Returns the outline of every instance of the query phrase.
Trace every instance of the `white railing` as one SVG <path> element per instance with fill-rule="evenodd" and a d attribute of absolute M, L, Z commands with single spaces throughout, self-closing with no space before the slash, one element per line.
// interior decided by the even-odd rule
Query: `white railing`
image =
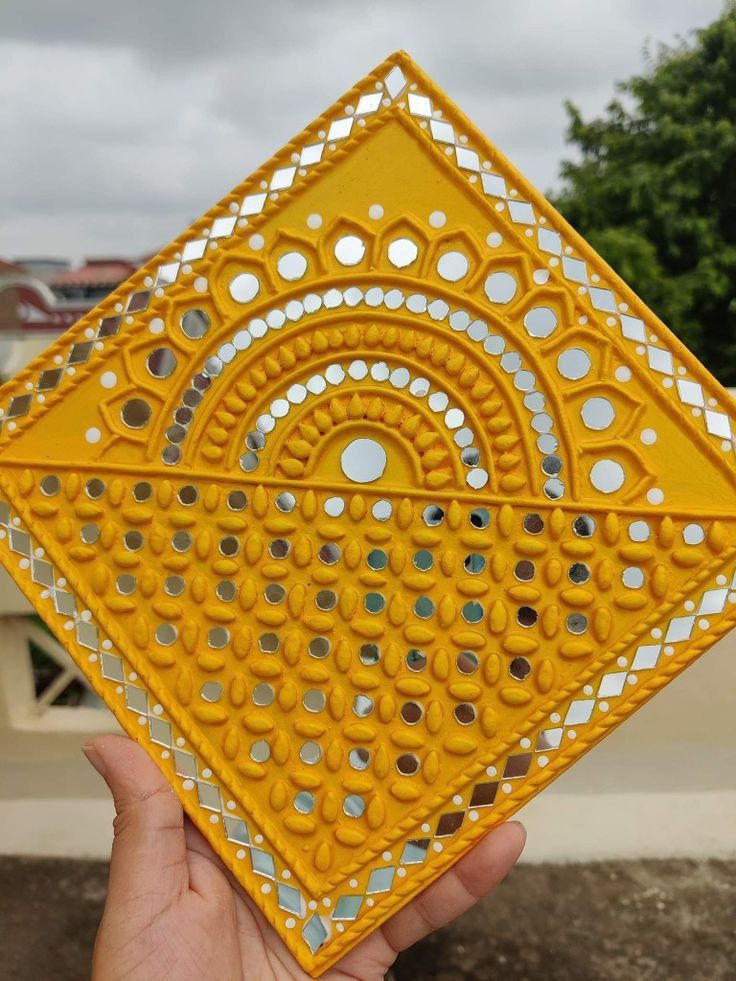
<path fill-rule="evenodd" d="M 91 732 L 106 727 L 106 720 L 101 714 L 102 703 L 90 688 L 84 676 L 55 638 L 30 616 L 16 614 L 3 616 L 0 612 L 0 741 L 4 733 L 37 731 L 50 732 Z M 34 659 L 32 651 L 33 647 L 59 669 L 45 686 L 38 690 L 37 680 L 38 666 L 34 666 Z M 65 704 L 62 696 L 69 694 L 70 685 L 82 689 L 81 695 Z"/>

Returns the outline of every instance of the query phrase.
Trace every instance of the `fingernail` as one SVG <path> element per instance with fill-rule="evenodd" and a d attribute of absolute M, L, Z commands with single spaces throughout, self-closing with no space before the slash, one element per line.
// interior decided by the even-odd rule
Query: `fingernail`
<path fill-rule="evenodd" d="M 106 770 L 105 764 L 103 759 L 94 745 L 90 744 L 85 744 L 82 748 L 83 753 L 97 772 L 104 778 Z"/>

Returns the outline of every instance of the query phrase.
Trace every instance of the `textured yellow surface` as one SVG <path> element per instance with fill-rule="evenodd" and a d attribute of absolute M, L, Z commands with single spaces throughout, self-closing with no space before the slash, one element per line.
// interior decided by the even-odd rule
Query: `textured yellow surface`
<path fill-rule="evenodd" d="M 148 748 L 181 797 L 189 813 L 309 972 L 319 973 L 436 876 L 491 826 L 506 818 L 732 626 L 735 535 L 732 402 L 706 371 L 403 53 L 390 58 L 0 391 L 0 558 L 130 734 Z"/>

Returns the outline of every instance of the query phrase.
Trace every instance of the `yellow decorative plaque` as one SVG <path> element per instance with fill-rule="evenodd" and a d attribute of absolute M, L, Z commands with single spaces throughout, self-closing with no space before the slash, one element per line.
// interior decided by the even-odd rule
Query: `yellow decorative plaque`
<path fill-rule="evenodd" d="M 2 561 L 131 736 L 147 747 L 208 839 L 308 971 L 320 973 L 669 681 L 731 626 L 736 543 L 732 403 L 726 392 L 406 55 L 386 61 L 0 391 L 0 553 Z"/>

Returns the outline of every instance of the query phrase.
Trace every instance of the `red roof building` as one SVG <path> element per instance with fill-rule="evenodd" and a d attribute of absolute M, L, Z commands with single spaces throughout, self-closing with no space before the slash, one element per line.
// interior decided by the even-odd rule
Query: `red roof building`
<path fill-rule="evenodd" d="M 66 300 L 89 300 L 91 305 L 97 302 L 130 276 L 138 267 L 137 263 L 118 258 L 103 257 L 86 260 L 83 266 L 77 269 L 66 270 L 55 276 L 50 282 L 51 287 L 57 295 Z"/>
<path fill-rule="evenodd" d="M 69 270 L 61 260 L 29 260 L 27 269 L 22 260 L 14 262 L 0 260 L 0 380 L 18 371 L 57 336 L 66 330 L 135 271 L 139 263 L 119 258 L 87 259 L 81 268 Z"/>

